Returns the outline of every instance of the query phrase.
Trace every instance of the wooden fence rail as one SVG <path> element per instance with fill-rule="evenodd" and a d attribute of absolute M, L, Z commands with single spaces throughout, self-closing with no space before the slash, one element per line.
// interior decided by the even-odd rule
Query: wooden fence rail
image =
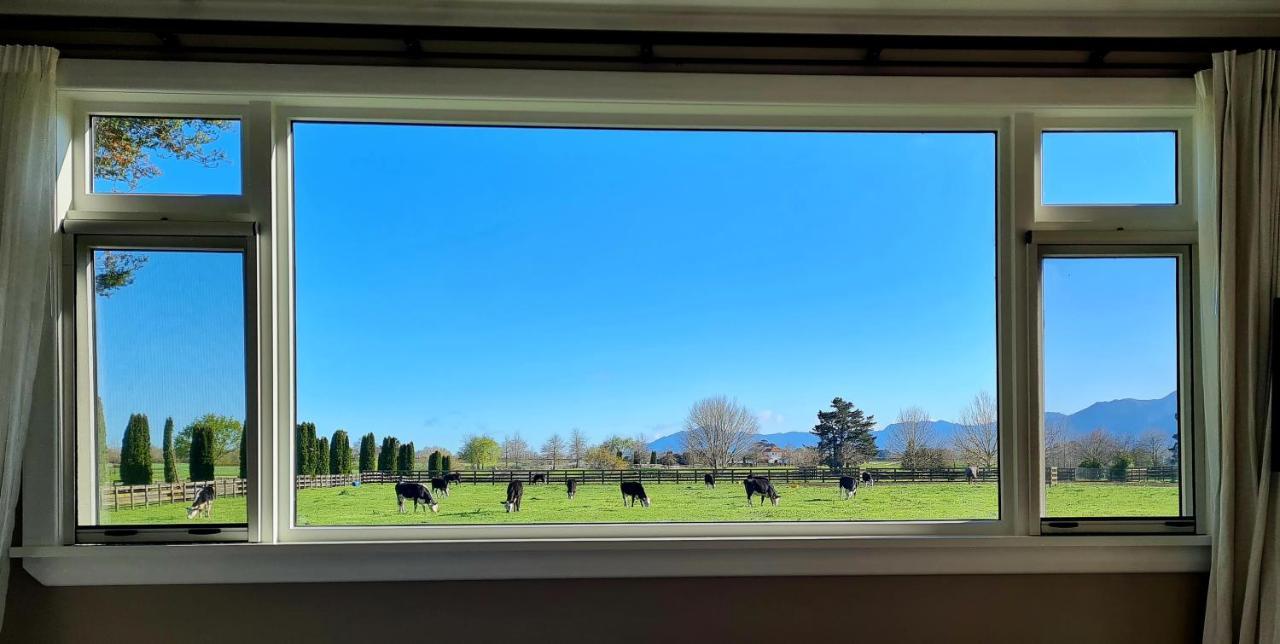
<path fill-rule="evenodd" d="M 193 501 L 198 490 L 207 485 L 213 485 L 217 497 L 244 496 L 247 491 L 247 480 L 238 478 L 219 478 L 212 481 L 183 481 L 172 483 L 161 483 L 146 485 L 117 485 L 101 489 L 101 508 L 108 510 L 117 510 L 169 503 L 182 503 Z"/>
<path fill-rule="evenodd" d="M 1145 482 L 1158 482 L 1177 483 L 1180 479 L 1180 472 L 1178 467 L 1169 466 L 1165 467 L 1139 468 L 1127 468 L 1123 470 L 1114 470 L 1110 468 L 1068 468 L 1046 467 L 1045 481 L 1050 484 L 1061 482 L 1124 482 L 1128 483 Z"/>

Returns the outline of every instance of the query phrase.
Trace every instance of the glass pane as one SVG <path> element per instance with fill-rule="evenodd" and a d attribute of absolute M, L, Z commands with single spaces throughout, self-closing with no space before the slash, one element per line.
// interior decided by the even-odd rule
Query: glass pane
<path fill-rule="evenodd" d="M 295 123 L 297 363 L 297 523 L 303 526 L 503 523 L 993 519 L 998 516 L 995 403 L 995 135 L 988 133 L 721 132 Z M 845 501 L 839 479 L 865 471 L 876 481 Z M 401 477 L 424 486 L 412 488 L 400 514 L 395 484 Z M 522 507 L 507 512 L 507 487 L 521 481 Z M 640 482 L 645 492 L 632 507 L 622 483 Z M 434 503 L 415 508 L 413 494 Z M 446 473 L 462 480 L 445 489 Z"/>
<path fill-rule="evenodd" d="M 241 167 L 240 124 L 239 120 L 219 119 L 92 116 L 93 149 L 91 190 L 96 193 L 195 195 L 241 195 Z"/>
<path fill-rule="evenodd" d="M 246 413 L 243 270 L 241 252 L 129 250 L 93 250 L 97 404 L 94 464 L 98 480 L 97 523 L 104 525 L 135 524 L 246 523 L 245 476 L 240 457 Z M 199 502 L 209 494 L 204 488 L 212 488 L 213 501 L 206 505 Z"/>
<path fill-rule="evenodd" d="M 1178 260 L 1172 257 L 1094 258 L 1046 258 L 1043 263 L 1045 437 L 1046 473 L 1046 516 L 1062 517 L 1143 516 L 1178 516 L 1180 512 L 1180 437 L 1178 415 Z"/>
<path fill-rule="evenodd" d="M 1043 132 L 1042 137 L 1042 202 L 1047 205 L 1169 205 L 1177 203 L 1177 133 L 1170 131 L 1146 131 L 1142 132 Z"/>

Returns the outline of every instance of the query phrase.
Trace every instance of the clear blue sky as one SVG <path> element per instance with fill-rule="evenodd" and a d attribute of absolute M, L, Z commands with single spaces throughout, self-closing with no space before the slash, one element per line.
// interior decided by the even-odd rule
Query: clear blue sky
<path fill-rule="evenodd" d="M 922 134 L 623 131 L 328 124 L 296 125 L 298 418 L 315 422 L 323 435 L 339 428 L 456 449 L 466 433 L 519 434 L 535 446 L 552 433 L 579 427 L 595 440 L 613 434 L 654 437 L 677 431 L 691 402 L 709 395 L 733 396 L 760 415 L 762 432 L 808 431 L 817 411 L 842 395 L 887 424 L 903 406 L 920 405 L 936 418 L 953 419 L 976 391 L 995 391 L 994 135 L 981 133 Z M 125 335 L 112 341 L 141 357 L 112 370 L 115 389 L 104 390 L 113 445 L 135 407 L 151 414 L 155 443 L 165 414 L 183 424 L 207 410 L 242 415 L 241 381 L 152 367 L 180 355 L 239 356 L 240 347 L 217 332 L 228 320 L 201 307 L 161 306 L 158 294 L 177 285 L 181 271 L 161 271 L 155 258 L 110 303 L 122 307 L 136 296 L 135 316 L 159 316 L 183 332 L 162 343 Z M 1163 396 L 1173 389 L 1153 370 L 1089 369 L 1097 358 L 1062 350 L 1063 372 L 1090 374 L 1063 379 L 1048 408 L 1070 412 L 1103 398 Z M 1128 292 L 1095 290 L 1108 276 L 1067 280 L 1061 295 L 1091 294 L 1090 310 L 1069 310 L 1062 324 L 1100 320 L 1098 311 L 1122 312 L 1145 304 Z M 160 160 L 165 174 L 143 189 L 152 192 L 236 192 L 202 183 L 209 170 L 179 171 L 180 162 Z M 228 293 L 202 278 L 187 300 L 227 301 Z M 1146 359 L 1129 351 L 1130 364 Z"/>

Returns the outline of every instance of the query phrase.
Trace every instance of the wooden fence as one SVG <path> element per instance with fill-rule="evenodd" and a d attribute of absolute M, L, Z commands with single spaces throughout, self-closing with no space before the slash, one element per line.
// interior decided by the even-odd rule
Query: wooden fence
<path fill-rule="evenodd" d="M 213 485 L 217 497 L 244 496 L 247 491 L 247 480 L 238 478 L 220 478 L 212 481 L 183 481 L 172 483 L 161 483 L 146 485 L 117 485 L 101 489 L 101 508 L 108 510 L 116 510 L 170 503 L 184 503 L 193 501 L 198 490 L 207 485 Z"/>
<path fill-rule="evenodd" d="M 1156 482 L 1177 483 L 1180 478 L 1179 467 L 1127 468 L 1123 470 L 1114 470 L 1110 468 L 1068 468 L 1046 467 L 1045 481 L 1050 484 L 1061 482 L 1104 482 L 1129 483 Z"/>

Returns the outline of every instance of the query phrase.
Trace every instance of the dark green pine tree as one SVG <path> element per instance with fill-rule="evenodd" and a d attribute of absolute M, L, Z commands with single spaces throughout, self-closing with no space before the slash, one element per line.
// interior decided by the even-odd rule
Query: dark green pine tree
<path fill-rule="evenodd" d="M 395 470 L 401 472 L 410 472 L 414 470 L 414 464 L 415 452 L 413 443 L 410 442 L 400 446 L 395 465 Z"/>
<path fill-rule="evenodd" d="M 441 471 L 443 474 L 447 474 L 451 472 L 451 456 L 447 454 L 443 454 L 441 460 Z"/>
<path fill-rule="evenodd" d="M 347 433 L 343 430 L 335 430 L 330 443 L 329 474 L 352 474 L 352 454 Z"/>
<path fill-rule="evenodd" d="M 239 478 L 244 479 L 248 479 L 247 442 L 247 429 L 241 430 L 241 437 L 239 447 Z"/>
<path fill-rule="evenodd" d="M 177 482 L 179 478 L 174 449 L 174 423 L 172 417 L 166 419 L 163 434 L 163 448 L 164 478 L 166 483 L 172 483 Z"/>
<path fill-rule="evenodd" d="M 360 446 L 358 467 L 360 472 L 370 472 L 379 469 L 377 459 L 377 447 L 376 438 L 373 433 L 368 433 L 362 437 Z"/>
<path fill-rule="evenodd" d="M 321 438 L 317 439 L 317 456 L 314 473 L 318 475 L 326 475 L 330 473 L 330 447 L 328 438 Z"/>
<path fill-rule="evenodd" d="M 148 417 L 144 414 L 132 414 L 130 418 L 123 437 L 120 460 L 120 478 L 122 483 L 126 485 L 146 485 L 152 483 L 151 448 Z"/>
<path fill-rule="evenodd" d="M 309 475 L 314 473 L 315 469 L 315 424 L 310 422 L 304 422 L 297 425 L 296 440 L 296 472 L 300 475 Z"/>
<path fill-rule="evenodd" d="M 396 468 L 400 445 L 398 439 L 394 437 L 389 436 L 384 438 L 378 453 L 378 470 L 385 472 L 393 472 Z"/>
<path fill-rule="evenodd" d="M 657 463 L 657 458 L 656 451 L 651 451 L 649 460 L 649 464 L 653 465 Z"/>
<path fill-rule="evenodd" d="M 212 427 L 201 424 L 194 427 L 192 431 L 189 464 L 189 470 L 191 481 L 212 481 L 215 477 L 214 447 L 215 435 Z"/>
<path fill-rule="evenodd" d="M 851 464 L 857 464 L 875 457 L 877 450 L 871 430 L 875 424 L 874 416 L 869 416 L 849 402 L 838 397 L 832 400 L 833 411 L 821 411 L 817 412 L 818 422 L 811 431 L 819 440 L 817 448 L 823 456 L 823 461 L 832 468 L 843 468 Z"/>
<path fill-rule="evenodd" d="M 428 470 L 431 476 L 436 477 L 440 476 L 441 472 L 441 454 L 437 449 L 428 456 Z"/>
<path fill-rule="evenodd" d="M 96 397 L 95 406 L 95 416 L 97 463 L 98 482 L 102 486 L 110 486 L 114 478 L 109 459 L 107 427 L 103 405 L 100 397 Z"/>

